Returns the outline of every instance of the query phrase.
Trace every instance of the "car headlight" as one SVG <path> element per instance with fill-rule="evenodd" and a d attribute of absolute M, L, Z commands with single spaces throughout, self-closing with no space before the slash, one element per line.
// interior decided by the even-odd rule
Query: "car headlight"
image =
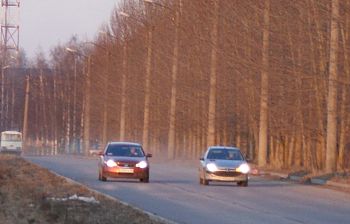
<path fill-rule="evenodd" d="M 214 172 L 218 170 L 217 165 L 216 167 L 215 163 L 208 163 L 206 166 L 207 170 L 211 172 Z"/>
<path fill-rule="evenodd" d="M 237 171 L 242 173 L 245 174 L 249 173 L 250 169 L 249 165 L 246 163 L 244 163 L 240 165 L 237 169 Z"/>
<path fill-rule="evenodd" d="M 109 160 L 106 162 L 105 163 L 108 167 L 113 168 L 111 167 L 116 167 L 117 165 L 118 164 L 114 161 L 110 159 L 111 160 Z"/>
<path fill-rule="evenodd" d="M 137 162 L 136 167 L 143 169 L 147 167 L 148 165 L 146 161 L 142 161 L 138 163 Z"/>

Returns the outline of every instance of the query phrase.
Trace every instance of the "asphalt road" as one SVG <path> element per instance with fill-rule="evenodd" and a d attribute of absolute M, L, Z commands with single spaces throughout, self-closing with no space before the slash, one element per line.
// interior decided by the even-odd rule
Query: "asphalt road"
<path fill-rule="evenodd" d="M 268 224 L 272 223 L 287 224 L 320 224 L 341 223 L 350 224 L 350 194 L 320 187 L 308 185 L 303 185 L 275 180 L 270 180 L 259 177 L 251 177 L 248 187 L 239 187 L 235 184 L 217 183 L 212 183 L 208 186 L 199 186 L 196 164 L 188 165 L 157 163 L 151 163 L 151 170 L 150 183 L 141 183 L 135 180 L 110 180 L 106 182 L 97 181 L 97 159 L 88 159 L 84 158 L 55 156 L 56 157 L 24 157 L 29 160 L 62 175 L 84 184 L 91 188 L 109 195 L 142 209 L 179 223 L 210 224 L 216 223 L 225 224 L 251 223 Z"/>

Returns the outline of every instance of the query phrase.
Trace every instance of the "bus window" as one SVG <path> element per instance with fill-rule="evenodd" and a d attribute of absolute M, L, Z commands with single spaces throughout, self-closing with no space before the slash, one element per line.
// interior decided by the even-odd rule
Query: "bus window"
<path fill-rule="evenodd" d="M 21 135 L 19 134 L 3 134 L 1 140 L 6 141 L 21 141 Z"/>

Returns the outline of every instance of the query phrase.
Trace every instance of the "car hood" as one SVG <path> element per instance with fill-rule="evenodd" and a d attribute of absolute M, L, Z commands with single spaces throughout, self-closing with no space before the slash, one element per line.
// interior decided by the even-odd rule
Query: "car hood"
<path fill-rule="evenodd" d="M 116 162 L 134 162 L 136 163 L 141 161 L 145 161 L 147 159 L 144 157 L 126 157 L 110 156 L 105 156 L 104 159 L 106 161 L 111 159 L 112 160 Z"/>
<path fill-rule="evenodd" d="M 244 160 L 207 160 L 206 164 L 211 163 L 215 163 L 215 164 L 219 169 L 224 168 L 238 168 L 241 164 L 246 163 Z"/>

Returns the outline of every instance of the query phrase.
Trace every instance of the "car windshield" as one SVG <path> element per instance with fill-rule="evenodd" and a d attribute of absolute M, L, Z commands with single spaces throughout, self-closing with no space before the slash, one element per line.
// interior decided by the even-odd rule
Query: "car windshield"
<path fill-rule="evenodd" d="M 3 141 L 21 141 L 21 135 L 19 134 L 4 134 L 3 132 L 1 139 Z"/>
<path fill-rule="evenodd" d="M 230 160 L 243 160 L 243 158 L 239 150 L 237 149 L 218 148 L 217 148 L 213 148 L 208 152 L 207 159 Z"/>
<path fill-rule="evenodd" d="M 140 146 L 124 145 L 116 145 L 110 144 L 107 149 L 106 151 L 106 155 L 111 156 L 130 157 L 143 157 L 144 155 L 144 154 Z"/>

